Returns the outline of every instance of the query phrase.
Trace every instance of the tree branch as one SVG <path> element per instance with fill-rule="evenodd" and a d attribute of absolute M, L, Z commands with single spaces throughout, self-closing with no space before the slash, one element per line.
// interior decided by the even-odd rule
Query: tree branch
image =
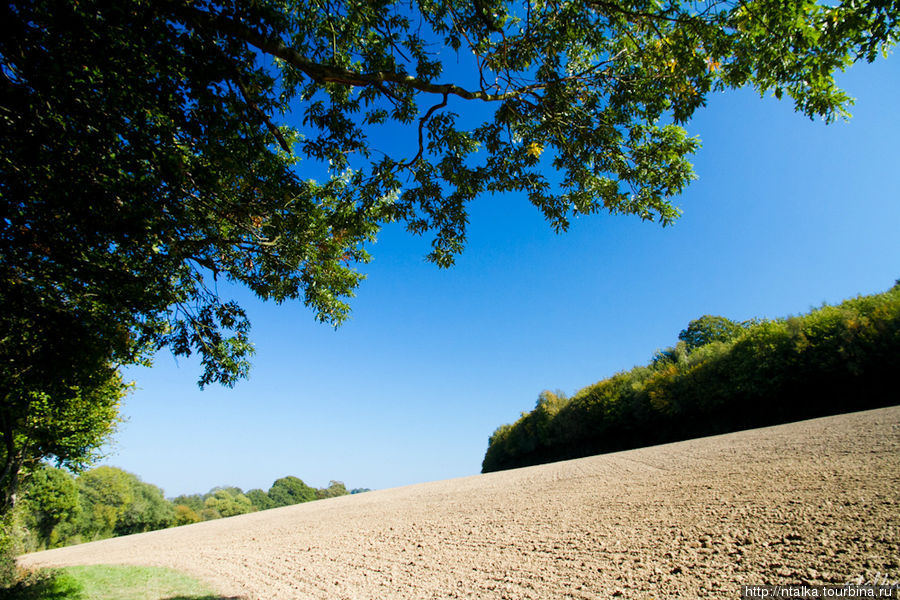
<path fill-rule="evenodd" d="M 368 73 L 361 73 L 341 67 L 313 62 L 291 47 L 278 37 L 265 35 L 237 21 L 228 17 L 203 11 L 183 4 L 174 3 L 170 5 L 172 12 L 197 27 L 208 29 L 242 40 L 264 53 L 280 59 L 301 71 L 317 83 L 336 83 L 358 87 L 375 86 L 383 92 L 382 86 L 386 83 L 393 83 L 428 93 L 457 96 L 467 100 L 502 101 L 519 96 L 527 90 L 545 87 L 541 84 L 498 94 L 490 94 L 483 91 L 472 91 L 451 83 L 439 84 L 426 81 L 404 74 L 388 71 L 379 71 Z"/>
<path fill-rule="evenodd" d="M 278 129 L 250 96 L 249 92 L 238 74 L 235 74 L 234 80 L 238 87 L 246 103 L 265 123 L 270 132 L 276 139 L 284 151 L 289 154 L 291 153 L 290 147 L 280 131 Z"/>
<path fill-rule="evenodd" d="M 448 94 L 444 93 L 442 102 L 431 107 L 420 119 L 418 129 L 418 153 L 409 161 L 401 165 L 402 168 L 407 168 L 413 165 L 422 155 L 424 151 L 423 138 L 423 128 L 434 112 L 446 106 L 448 101 Z"/>

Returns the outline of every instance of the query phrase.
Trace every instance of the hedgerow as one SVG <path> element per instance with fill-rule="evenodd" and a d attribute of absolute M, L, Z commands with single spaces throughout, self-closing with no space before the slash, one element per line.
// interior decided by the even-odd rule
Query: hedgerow
<path fill-rule="evenodd" d="M 900 281 L 885 293 L 850 299 L 836 306 L 825 305 L 804 315 L 772 320 L 755 320 L 723 326 L 724 318 L 704 316 L 690 323 L 677 346 L 658 352 L 648 365 L 635 367 L 580 390 L 570 400 L 544 391 L 535 408 L 512 424 L 499 427 L 491 436 L 481 469 L 487 472 L 651 445 L 792 421 L 895 404 L 900 399 L 895 382 L 900 369 Z M 714 339 L 697 347 L 684 340 Z M 712 333 L 704 337 L 702 327 L 709 327 Z"/>

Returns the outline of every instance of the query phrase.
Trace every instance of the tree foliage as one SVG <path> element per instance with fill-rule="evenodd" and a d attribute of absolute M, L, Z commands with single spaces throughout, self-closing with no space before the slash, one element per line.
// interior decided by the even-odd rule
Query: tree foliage
<path fill-rule="evenodd" d="M 412 232 L 434 234 L 432 261 L 446 265 L 463 248 L 467 203 L 483 192 L 512 191 L 525 193 L 557 229 L 565 229 L 571 215 L 610 211 L 671 222 L 678 214 L 671 202 L 693 176 L 686 158 L 698 145 L 680 128 L 713 90 L 749 85 L 793 97 L 798 111 L 830 120 L 844 113 L 851 100 L 834 85 L 832 73 L 859 59 L 872 60 L 897 40 L 897 9 L 893 3 L 737 2 L 500 2 L 330 2 L 325 3 L 130 1 L 113 3 L 89 0 L 76 3 L 11 2 L 4 11 L 2 106 L 3 285 L 6 292 L 38 302 L 28 317 L 37 321 L 55 313 L 81 315 L 115 358 L 128 361 L 146 350 L 169 345 L 178 355 L 199 351 L 205 363 L 201 382 L 230 382 L 247 372 L 247 323 L 239 306 L 221 300 L 210 282 L 222 276 L 277 302 L 301 297 L 323 321 L 338 323 L 347 315 L 346 299 L 362 277 L 351 267 L 368 259 L 362 247 L 385 221 L 403 220 Z M 379 124 L 402 127 L 408 143 L 384 148 Z M 458 56 L 446 65 L 447 47 Z"/>
<path fill-rule="evenodd" d="M 26 352 L 0 364 L 0 492 L 0 514 L 12 506 L 21 479 L 40 465 L 43 459 L 52 457 L 58 465 L 76 471 L 83 469 L 99 456 L 100 448 L 114 432 L 119 421 L 119 405 L 127 389 L 117 371 L 100 362 L 82 366 L 78 373 L 68 375 L 53 371 L 53 363 L 41 359 L 18 374 L 17 362 L 28 362 Z M 36 347 L 52 345 L 56 342 L 36 341 Z M 67 368 L 60 356 L 59 372 Z M 50 339 L 60 332 L 46 332 Z"/>
<path fill-rule="evenodd" d="M 617 374 L 579 391 L 568 401 L 543 392 L 534 410 L 524 414 L 517 422 L 499 427 L 492 435 L 482 464 L 484 472 L 643 446 L 814 417 L 888 405 L 895 402 L 894 383 L 900 367 L 900 284 L 882 294 L 855 298 L 834 306 L 824 306 L 800 317 L 750 322 L 744 327 L 724 327 L 728 336 L 699 334 L 722 331 L 726 319 L 705 317 L 691 322 L 694 334 L 671 350 L 660 352 L 650 364 Z M 710 340 L 702 345 L 688 345 L 705 336 Z"/>
<path fill-rule="evenodd" d="M 288 476 L 276 480 L 268 491 L 268 496 L 272 503 L 272 507 L 278 507 L 291 505 L 314 500 L 317 498 L 316 490 L 306 484 L 299 478 L 292 476 Z"/>
<path fill-rule="evenodd" d="M 78 526 L 84 540 L 99 539 L 112 536 L 116 529 L 116 525 L 130 504 L 134 503 L 134 490 L 128 473 L 114 467 L 102 466 L 86 472 L 76 479 L 82 504 L 82 517 Z"/>
<path fill-rule="evenodd" d="M 34 532 L 39 544 L 44 547 L 53 547 L 60 537 L 54 531 L 61 523 L 77 519 L 81 510 L 77 486 L 74 479 L 63 470 L 46 466 L 35 471 L 34 475 L 29 482 L 24 498 L 26 519 L 26 527 Z"/>
<path fill-rule="evenodd" d="M 256 488 L 248 491 L 246 495 L 257 510 L 265 510 L 270 508 L 274 508 L 274 504 L 267 493 L 260 489 Z"/>
<path fill-rule="evenodd" d="M 174 525 L 175 515 L 173 506 L 165 499 L 161 490 L 154 485 L 142 482 L 137 476 L 114 467 L 102 466 L 91 470 L 78 477 L 77 482 L 82 510 L 82 516 L 78 528 L 78 534 L 84 541 L 160 529 Z"/>
<path fill-rule="evenodd" d="M 140 481 L 137 477 L 132 476 L 130 483 L 133 491 L 133 500 L 118 519 L 114 531 L 114 535 L 125 535 L 156 530 L 172 526 L 175 522 L 176 514 L 173 506 L 165 498 L 161 489 L 154 485 Z"/>
<path fill-rule="evenodd" d="M 172 501 L 175 506 L 185 506 L 196 512 L 200 511 L 203 509 L 206 496 L 202 494 L 192 494 L 190 495 L 182 495 L 175 497 Z"/>
<path fill-rule="evenodd" d="M 692 320 L 686 328 L 679 333 L 678 339 L 686 344 L 688 350 L 690 351 L 715 341 L 724 342 L 730 341 L 739 335 L 751 323 L 742 324 L 720 316 L 704 315 L 698 319 Z"/>
<path fill-rule="evenodd" d="M 214 514 L 218 517 L 228 517 L 251 512 L 256 510 L 249 498 L 240 491 L 226 488 L 222 488 L 214 491 L 204 502 L 205 509 L 212 511 L 208 514 Z"/>
<path fill-rule="evenodd" d="M 316 490 L 316 499 L 324 499 L 337 497 L 347 495 L 350 493 L 346 488 L 344 483 L 339 481 L 331 480 L 327 488 L 321 488 Z"/>
<path fill-rule="evenodd" d="M 202 520 L 199 514 L 187 505 L 181 504 L 175 504 L 173 508 L 175 514 L 174 525 L 177 526 L 185 525 L 199 522 Z"/>
<path fill-rule="evenodd" d="M 447 267 L 465 246 L 468 204 L 479 195 L 510 191 L 528 198 L 556 230 L 565 230 L 574 215 L 606 212 L 671 223 L 679 213 L 672 201 L 694 176 L 688 158 L 699 144 L 682 127 L 713 91 L 744 86 L 792 98 L 798 112 L 830 120 L 845 114 L 851 99 L 835 85 L 833 74 L 856 60 L 871 60 L 897 42 L 899 9 L 894 1 L 722 0 L 701 3 L 660 0 L 398 1 L 348 2 L 105 0 L 13 0 L 0 12 L 0 303 L 0 395 L 5 464 L 0 479 L 7 509 L 14 495 L 16 478 L 46 456 L 79 464 L 108 430 L 100 427 L 76 448 L 54 446 L 51 437 L 22 455 L 16 441 L 42 401 L 56 410 L 115 397 L 110 369 L 145 360 L 165 346 L 178 355 L 199 354 L 204 368 L 199 382 L 232 384 L 247 373 L 252 349 L 244 309 L 218 292 L 219 279 L 242 285 L 264 300 L 304 302 L 323 323 L 342 323 L 369 256 L 365 249 L 385 222 L 403 222 L 411 233 L 432 236 L 431 261 Z"/>

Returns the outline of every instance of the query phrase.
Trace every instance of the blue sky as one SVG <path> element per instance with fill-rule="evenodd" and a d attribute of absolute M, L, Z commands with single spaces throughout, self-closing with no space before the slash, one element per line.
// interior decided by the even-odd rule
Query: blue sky
<path fill-rule="evenodd" d="M 292 474 L 319 488 L 335 478 L 352 487 L 385 488 L 478 473 L 489 434 L 531 408 L 542 389 L 560 389 L 568 393 L 648 360 L 656 349 L 672 345 L 690 320 L 709 313 L 736 319 L 788 316 L 853 296 L 884 291 L 900 276 L 900 115 L 900 61 L 894 57 L 869 65 L 855 65 L 839 81 L 857 100 L 851 121 L 826 125 L 795 113 L 790 101 L 779 102 L 745 90 L 714 96 L 686 128 L 704 142 L 693 163 L 699 177 L 676 202 L 685 214 L 670 228 L 628 217 L 601 215 L 577 219 L 567 234 L 556 235 L 524 196 L 484 196 L 471 207 L 468 248 L 451 270 L 441 270 L 424 261 L 429 240 L 409 237 L 399 226 L 384 230 L 371 250 L 375 258 L 354 301 L 352 319 L 337 330 L 315 323 L 312 313 L 301 305 L 262 304 L 238 289 L 235 296 L 249 310 L 257 352 L 250 378 L 232 389 L 196 387 L 199 365 L 161 352 L 152 368 L 129 368 L 125 374 L 138 385 L 123 407 L 126 418 L 105 460 L 163 488 L 167 496 L 205 491 L 218 484 L 267 489 L 276 478 Z"/>

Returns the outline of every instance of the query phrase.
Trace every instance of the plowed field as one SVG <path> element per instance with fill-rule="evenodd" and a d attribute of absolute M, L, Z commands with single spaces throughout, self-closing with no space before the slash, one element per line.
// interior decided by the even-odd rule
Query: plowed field
<path fill-rule="evenodd" d="M 58 566 L 99 563 L 125 563 L 174 567 L 208 581 L 225 595 L 253 599 L 478 598 L 482 599 L 739 598 L 740 584 L 837 583 L 859 580 L 900 581 L 900 407 L 893 407 L 516 470 L 366 493 L 27 555 L 19 560 L 23 566 Z"/>

